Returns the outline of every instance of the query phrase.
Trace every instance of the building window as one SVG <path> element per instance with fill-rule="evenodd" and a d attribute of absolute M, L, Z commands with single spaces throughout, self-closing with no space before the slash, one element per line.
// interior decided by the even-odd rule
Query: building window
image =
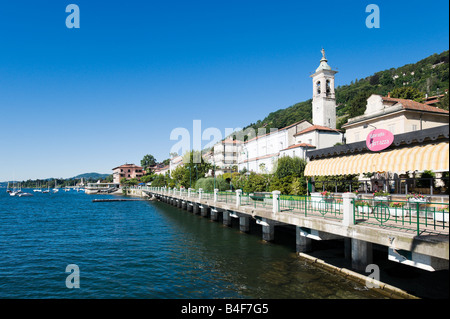
<path fill-rule="evenodd" d="M 321 83 L 319 80 L 316 84 L 317 94 L 320 94 L 321 92 Z"/>

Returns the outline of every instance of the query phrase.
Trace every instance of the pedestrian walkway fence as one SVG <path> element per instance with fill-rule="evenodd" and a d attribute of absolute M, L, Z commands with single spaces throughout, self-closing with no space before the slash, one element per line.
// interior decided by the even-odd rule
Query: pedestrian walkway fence
<path fill-rule="evenodd" d="M 239 190 L 235 192 L 227 191 L 205 192 L 201 189 L 197 190 L 193 189 L 183 190 L 158 188 L 154 189 L 150 187 L 149 189 L 163 194 L 180 196 L 194 200 L 200 199 L 212 202 L 232 204 L 236 207 L 250 207 L 269 210 L 273 213 L 278 214 L 291 213 L 306 217 L 315 217 L 331 219 L 343 222 L 345 212 L 350 215 L 351 224 L 371 225 L 380 227 L 389 228 L 410 232 L 414 232 L 418 235 L 424 234 L 443 233 L 448 235 L 449 229 L 449 203 L 437 203 L 414 199 L 402 201 L 374 197 L 362 199 L 351 193 L 346 193 L 338 195 L 314 193 L 309 196 L 280 195 L 276 192 L 268 193 L 243 193 Z"/>

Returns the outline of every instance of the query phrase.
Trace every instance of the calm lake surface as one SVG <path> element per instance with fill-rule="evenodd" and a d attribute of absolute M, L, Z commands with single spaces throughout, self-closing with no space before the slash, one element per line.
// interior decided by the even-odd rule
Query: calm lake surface
<path fill-rule="evenodd" d="M 109 298 L 168 299 L 263 298 L 282 299 L 299 298 L 336 299 L 383 298 L 385 297 L 356 283 L 309 265 L 296 256 L 294 246 L 263 242 L 259 234 L 242 234 L 236 227 L 225 227 L 220 223 L 159 202 L 139 201 L 92 203 L 93 198 L 115 198 L 111 195 L 88 195 L 74 191 L 51 194 L 33 193 L 33 197 L 11 197 L 1 188 L 0 200 L 0 298 L 77 298 L 98 299 Z M 66 288 L 66 267 L 71 264 L 78 265 L 80 273 L 80 288 L 70 289 Z"/>

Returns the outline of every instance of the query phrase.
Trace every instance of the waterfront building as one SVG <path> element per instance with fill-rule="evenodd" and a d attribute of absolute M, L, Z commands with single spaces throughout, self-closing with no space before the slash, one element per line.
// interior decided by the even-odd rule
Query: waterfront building
<path fill-rule="evenodd" d="M 155 165 L 154 171 L 153 169 L 154 174 L 160 175 L 164 175 L 169 172 L 170 172 L 170 165 L 157 165 L 156 167 Z"/>
<path fill-rule="evenodd" d="M 142 167 L 138 166 L 134 164 L 129 164 L 127 163 L 120 166 L 113 168 L 113 182 L 116 183 L 120 183 L 121 178 L 125 178 L 128 180 L 133 178 L 137 178 L 139 180 L 145 173 L 145 172 Z"/>
<path fill-rule="evenodd" d="M 347 143 L 353 143 L 361 141 L 365 141 L 369 132 L 375 129 L 385 129 L 389 131 L 394 135 L 423 130 L 449 124 L 449 111 L 445 110 L 429 105 L 406 99 L 392 98 L 389 95 L 385 97 L 379 95 L 373 94 L 367 99 L 366 109 L 363 115 L 348 119 L 350 120 L 341 127 L 346 130 L 345 138 Z"/>
<path fill-rule="evenodd" d="M 209 162 L 215 164 L 218 169 L 215 172 L 216 176 L 221 175 L 225 173 L 230 173 L 238 170 L 238 155 L 241 150 L 241 146 L 243 142 L 239 140 L 235 140 L 231 137 L 229 137 L 215 144 L 213 148 L 213 158 L 208 159 Z"/>
<path fill-rule="evenodd" d="M 316 149 L 331 147 L 337 144 L 341 144 L 343 141 L 343 135 L 342 131 L 328 127 L 319 125 L 312 125 L 294 135 L 297 144 L 306 144 L 313 145 Z"/>
<path fill-rule="evenodd" d="M 238 153 L 239 171 L 244 169 L 258 173 L 269 173 L 273 171 L 276 162 L 282 151 L 296 144 L 294 135 L 312 125 L 306 119 L 270 133 L 255 137 L 244 143 L 243 143 L 241 152 Z"/>
<path fill-rule="evenodd" d="M 443 173 L 449 173 L 449 128 L 448 124 L 421 130 L 398 134 L 394 134 L 392 143 L 386 148 L 379 151 L 373 151 L 369 149 L 365 140 L 334 147 L 307 151 L 307 155 L 310 161 L 305 167 L 305 175 L 313 178 L 317 176 L 333 176 L 355 174 L 363 175 L 369 173 L 374 174 L 378 184 L 383 190 L 392 193 L 399 193 L 406 194 L 410 192 L 416 192 L 424 194 L 449 193 L 445 186 L 435 190 L 438 185 L 431 184 L 425 189 L 418 189 L 416 182 L 415 174 L 430 171 L 436 174 L 436 177 L 441 177 Z M 374 179 L 364 181 L 360 179 L 361 191 L 372 191 Z"/>
<path fill-rule="evenodd" d="M 178 166 L 183 165 L 183 157 L 179 155 L 175 156 L 174 156 L 170 159 L 169 168 L 170 176 L 172 173 Z"/>
<path fill-rule="evenodd" d="M 295 156 L 305 159 L 306 151 L 313 148 L 317 149 L 330 147 L 343 142 L 343 133 L 336 128 L 335 74 L 338 72 L 331 69 L 325 56 L 325 52 L 322 48 L 322 58 L 319 66 L 311 76 L 313 87 L 312 114 L 312 123 L 306 120 L 300 121 L 270 133 L 255 137 L 242 144 L 242 150 L 238 155 L 239 171 L 246 169 L 258 173 L 269 173 L 274 171 L 274 166 L 277 160 L 280 156 Z"/>
<path fill-rule="evenodd" d="M 298 143 L 300 144 L 295 144 L 288 147 L 280 151 L 280 153 L 279 157 L 287 156 L 292 157 L 299 157 L 305 159 L 306 159 L 306 152 L 311 149 L 315 149 L 316 147 L 310 144 L 304 143 Z"/>

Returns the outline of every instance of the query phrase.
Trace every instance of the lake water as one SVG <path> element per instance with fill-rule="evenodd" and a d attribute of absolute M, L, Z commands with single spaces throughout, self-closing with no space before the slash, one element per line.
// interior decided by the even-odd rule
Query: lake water
<path fill-rule="evenodd" d="M 34 193 L 33 197 L 11 197 L 2 188 L 0 195 L 0 298 L 40 299 L 47 298 L 90 298 L 182 299 L 251 298 L 290 299 L 360 299 L 385 298 L 372 290 L 367 290 L 363 286 L 310 265 L 296 256 L 295 246 L 263 242 L 259 233 L 242 234 L 237 227 L 226 227 L 219 223 L 160 202 L 138 201 L 93 203 L 95 198 L 115 198 L 111 195 L 88 195 L 74 191 L 51 194 Z M 70 274 L 65 267 L 73 264 L 78 266 L 80 288 L 67 289 L 66 279 Z"/>

